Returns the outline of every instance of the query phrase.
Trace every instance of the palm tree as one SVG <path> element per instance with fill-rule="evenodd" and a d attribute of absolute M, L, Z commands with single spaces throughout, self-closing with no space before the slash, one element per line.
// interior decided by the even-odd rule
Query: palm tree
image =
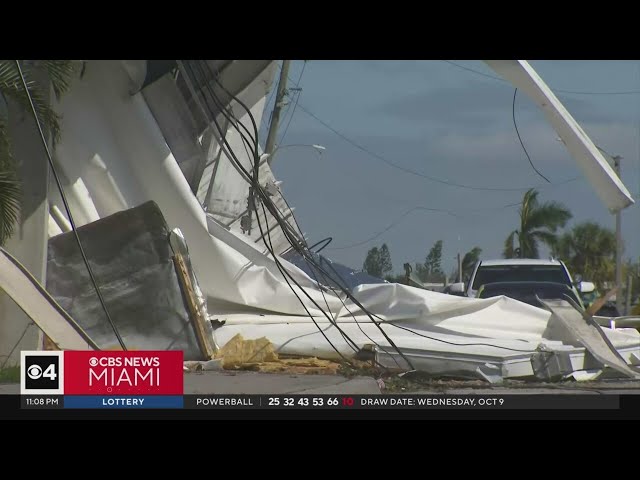
<path fill-rule="evenodd" d="M 479 259 L 482 252 L 482 249 L 476 246 L 471 250 L 465 254 L 461 261 L 462 265 L 462 281 L 467 282 L 470 276 L 475 265 Z"/>
<path fill-rule="evenodd" d="M 593 222 L 584 222 L 574 226 L 571 231 L 561 236 L 553 250 L 554 256 L 563 259 L 572 273 L 580 273 L 584 279 L 592 281 L 601 287 L 604 282 L 613 280 L 615 271 L 616 238 L 614 232 Z"/>
<path fill-rule="evenodd" d="M 553 248 L 557 241 L 556 231 L 565 225 L 572 215 L 566 207 L 556 202 L 538 203 L 538 190 L 530 189 L 525 194 L 519 211 L 520 217 L 520 229 L 510 233 L 505 242 L 503 254 L 504 258 L 539 258 L 539 241 Z M 516 238 L 518 242 L 518 248 L 514 245 Z"/>
<path fill-rule="evenodd" d="M 18 173 L 18 159 L 13 158 L 8 128 L 9 119 L 6 107 L 10 101 L 29 114 L 31 110 L 29 99 L 26 93 L 15 60 L 0 60 L 0 246 L 13 234 L 18 217 L 21 198 L 21 183 Z M 69 88 L 72 78 L 80 66 L 78 62 L 66 60 L 23 60 L 20 65 L 35 107 L 36 113 L 46 134 L 50 137 L 54 145 L 60 139 L 60 118 L 46 100 L 47 96 L 44 89 L 50 87 L 38 83 L 35 79 L 39 71 L 45 71 L 57 100 Z"/>

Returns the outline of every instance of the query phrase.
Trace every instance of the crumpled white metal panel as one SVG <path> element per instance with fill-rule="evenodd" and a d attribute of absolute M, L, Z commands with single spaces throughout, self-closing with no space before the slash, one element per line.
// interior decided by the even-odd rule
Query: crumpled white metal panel
<path fill-rule="evenodd" d="M 553 92 L 539 76 L 526 60 L 484 60 L 491 68 L 529 96 L 543 111 L 547 119 L 556 131 L 579 166 L 595 190 L 601 200 L 612 213 L 630 206 L 634 203 L 632 196 L 592 140 L 575 120 Z"/>

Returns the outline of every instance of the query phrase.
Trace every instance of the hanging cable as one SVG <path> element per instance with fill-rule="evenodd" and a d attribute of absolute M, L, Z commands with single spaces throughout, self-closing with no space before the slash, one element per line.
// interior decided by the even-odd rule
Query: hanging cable
<path fill-rule="evenodd" d="M 278 209 L 258 181 L 257 176 L 257 168 L 259 161 L 256 144 L 255 155 L 253 160 L 254 174 L 253 176 L 247 173 L 250 177 L 250 182 L 254 189 L 254 191 L 279 224 L 285 237 L 293 247 L 317 268 L 324 272 L 321 266 L 317 265 L 304 245 L 298 238 L 292 227 L 283 219 Z M 387 340 L 413 370 L 413 368 L 410 361 L 406 357 L 397 347 L 362 304 L 348 291 L 346 291 L 347 297 L 365 312 Z M 232 98 L 241 106 L 245 109 L 251 121 L 254 132 L 257 131 L 255 120 L 249 108 L 236 96 L 232 94 L 220 83 L 218 79 L 214 75 L 214 81 Z M 299 288 L 320 311 L 323 311 L 298 283 Z M 285 269 L 281 269 L 284 276 L 291 289 L 287 276 L 297 283 Z M 233 154 L 230 160 L 238 162 L 238 167 L 244 170 L 244 168 Z M 272 254 L 279 269 L 282 268 L 274 251 Z M 250 201 L 249 207 L 256 211 L 256 204 Z M 231 151 L 231 149 L 226 139 L 222 133 L 223 140 Z M 332 322 L 336 328 L 340 329 L 335 322 Z M 332 319 L 323 312 L 331 322 Z M 214 117 L 212 122 L 217 123 Z M 264 232 L 261 232 L 265 241 Z M 267 249 L 271 250 L 268 244 Z M 305 311 L 308 311 L 304 305 Z M 215 126 L 220 129 L 219 125 Z"/>
<path fill-rule="evenodd" d="M 233 111 L 229 108 L 217 96 L 215 92 L 207 82 L 205 87 L 216 107 L 238 132 L 244 142 L 245 148 L 251 143 L 252 154 L 248 157 L 258 158 L 257 129 L 255 122 L 249 110 L 249 112 L 253 125 L 255 137 L 243 123 L 238 121 L 234 116 Z M 252 178 L 258 179 L 258 172 L 259 162 L 257 161 L 252 163 L 253 171 L 251 175 L 243 166 L 235 154 L 231 151 L 227 142 L 223 142 L 227 147 L 228 153 L 228 157 L 236 169 L 241 168 L 247 182 L 253 185 L 249 196 L 251 197 L 255 189 Z M 213 78 L 219 86 L 229 95 L 229 100 L 234 99 L 246 109 L 247 108 L 240 100 L 235 97 L 218 81 L 217 76 Z M 226 135 L 213 117 L 213 121 L 222 138 Z M 196 64 L 205 79 L 207 74 L 203 72 L 203 68 L 198 62 Z M 299 236 L 287 222 L 287 225 L 294 235 L 299 238 Z M 241 127 L 249 135 L 249 139 L 245 133 L 238 128 Z M 304 239 L 298 239 L 303 243 L 305 243 Z M 273 207 L 278 211 L 277 205 Z M 263 192 L 261 186 L 259 191 Z M 251 210 L 247 208 L 248 214 Z M 193 70 L 190 66 L 192 73 L 193 75 Z"/>
<path fill-rule="evenodd" d="M 99 287 L 97 283 L 91 267 L 87 258 L 78 234 L 77 229 L 60 180 L 39 119 L 35 107 L 31 94 L 29 90 L 19 61 L 15 61 L 24 88 L 31 107 L 31 111 L 35 120 L 43 146 L 47 155 L 48 161 L 59 191 L 77 244 L 91 281 L 94 287 L 103 310 L 112 329 L 123 351 L 128 351 L 121 336 L 110 315 Z"/>
<path fill-rule="evenodd" d="M 269 209 L 272 210 L 272 214 L 280 225 L 285 236 L 296 250 L 313 263 L 315 267 L 323 271 L 322 267 L 317 265 L 309 254 L 308 250 L 304 250 L 304 245 L 301 245 L 296 236 L 292 236 L 290 225 L 281 218 L 277 209 L 273 204 L 270 198 L 259 184 L 256 184 L 257 191 Z M 401 351 L 397 347 L 362 304 L 350 294 L 352 293 L 346 290 L 347 297 L 365 312 L 371 320 L 379 329 L 388 342 L 393 346 L 412 369 L 414 368 L 411 363 Z M 239 99 L 228 92 L 222 84 L 216 79 L 216 82 L 246 110 L 252 122 L 254 129 L 256 128 L 252 113 Z M 254 161 L 254 165 L 258 162 L 257 153 Z M 307 296 L 306 292 L 302 290 Z"/>
<path fill-rule="evenodd" d="M 361 331 L 375 346 L 379 348 L 391 358 L 393 358 L 394 362 L 400 368 L 401 368 L 400 364 L 391 356 L 387 350 L 369 336 L 362 328 L 356 317 L 349 309 L 339 294 L 329 284 L 327 286 L 341 302 L 342 304 L 352 317 L 357 325 Z M 359 349 L 353 340 L 350 339 L 337 324 L 337 319 L 332 319 L 334 320 L 329 322 L 339 331 L 348 344 L 353 344 L 352 348 L 353 348 L 356 353 L 360 350 Z M 324 293 L 315 273 L 315 265 L 310 265 L 310 269 L 315 280 L 318 285 L 330 313 L 332 312 L 329 307 Z M 411 369 L 413 369 L 413 367 L 406 357 L 395 346 L 392 341 L 391 344 L 397 350 L 401 357 L 404 357 Z M 296 284 L 300 289 L 304 291 L 303 289 L 288 272 L 285 273 L 289 276 Z M 271 252 L 277 264 L 280 265 L 280 263 L 277 259 L 271 247 Z M 320 269 L 320 274 L 324 277 L 326 276 L 326 272 Z M 319 326 L 316 324 L 319 330 L 324 334 L 324 330 L 321 330 Z M 376 361 L 376 362 L 380 367 L 387 368 L 380 364 Z M 284 267 L 280 270 L 284 275 Z M 318 306 L 313 300 L 311 301 L 317 306 Z M 338 284 L 337 283 L 334 279 L 334 283 Z M 364 307 L 361 307 L 363 310 L 364 312 Z M 312 320 L 316 323 L 314 320 L 312 316 Z M 270 236 L 269 232 L 266 233 Z M 328 340 L 325 334 L 325 338 Z M 304 292 L 307 296 L 306 292 Z"/>
<path fill-rule="evenodd" d="M 356 316 L 348 307 L 339 292 L 336 291 L 330 284 L 332 281 L 342 289 L 340 285 L 335 278 L 327 278 L 321 271 L 320 273 L 326 283 L 328 288 L 333 292 L 335 296 L 339 298 L 343 306 L 353 319 L 359 329 L 373 345 L 377 347 L 392 359 L 398 368 L 402 369 L 401 365 L 398 362 L 384 347 L 374 340 L 365 332 Z M 327 264 L 332 271 L 336 276 L 339 279 L 346 285 L 346 283 L 340 274 L 333 267 L 329 261 Z M 312 266 L 310 266 L 312 273 L 316 271 Z M 386 369 L 383 365 L 376 361 L 379 366 Z M 319 256 L 320 260 L 322 264 L 322 256 Z M 346 291 L 350 289 L 345 286 Z M 314 277 L 315 279 L 315 272 Z"/>
<path fill-rule="evenodd" d="M 291 236 L 290 225 L 282 219 L 270 198 L 259 184 L 256 177 L 252 180 L 256 182 L 255 186 L 259 195 L 260 195 L 267 206 L 274 209 L 271 213 L 280 225 L 285 236 L 294 248 L 317 268 L 324 271 L 314 260 L 310 253 L 296 238 Z M 378 328 L 385 338 L 407 363 L 412 370 L 413 366 L 409 359 L 399 350 L 393 341 L 379 325 L 365 307 L 352 295 L 350 291 L 346 290 L 345 292 L 350 300 L 369 316 L 371 320 Z M 239 99 L 233 95 L 214 77 L 214 81 L 242 106 L 250 117 L 254 130 L 256 130 L 256 124 L 250 109 Z M 254 166 L 257 166 L 259 159 L 256 151 L 256 156 L 254 159 Z M 302 290 L 307 296 L 306 291 Z"/>
<path fill-rule="evenodd" d="M 544 186 L 524 187 L 512 188 L 506 187 L 502 188 L 498 187 L 485 187 L 469 185 L 445 180 L 418 172 L 418 171 L 405 167 L 382 156 L 363 146 L 334 128 L 326 122 L 321 119 L 301 104 L 298 105 L 301 110 L 348 143 L 372 157 L 380 161 L 393 168 L 418 177 L 437 183 L 449 186 L 472 190 L 483 191 L 512 191 L 523 192 L 533 188 L 541 188 Z M 575 177 L 553 185 L 557 185 L 567 183 L 578 179 L 581 177 Z"/>
<path fill-rule="evenodd" d="M 257 167 L 259 162 L 257 144 L 255 143 L 253 163 L 254 171 L 252 176 L 243 166 L 233 151 L 214 116 L 209 112 L 210 120 L 214 123 L 219 132 L 222 139 L 231 154 L 229 158 L 231 162 L 236 162 L 236 166 L 244 172 L 249 180 L 255 191 L 271 209 L 276 208 L 272 203 L 269 197 L 260 185 L 258 181 L 257 172 Z M 263 240 L 267 248 L 273 256 L 276 264 L 288 285 L 316 326 L 321 330 L 313 317 L 302 300 L 289 282 L 289 277 L 296 285 L 311 301 L 338 329 L 344 336 L 344 334 L 327 315 L 307 293 L 304 289 L 281 265 L 272 249 L 267 243 L 267 238 L 262 228 L 261 221 L 258 214 L 255 200 L 250 198 L 248 209 L 251 211 L 256 211 L 258 226 L 261 232 Z M 250 110 L 236 97 L 231 94 L 215 79 L 218 84 L 235 100 L 248 111 L 255 133 L 256 129 L 256 125 Z M 291 227 L 279 217 L 279 212 L 270 212 L 279 223 L 285 235 L 292 234 L 282 224 L 286 224 L 290 229 Z M 232 123 L 245 141 L 249 141 L 238 127 L 237 123 Z M 342 355 L 322 332 L 326 339 L 338 354 Z M 215 92 L 210 90 L 211 97 L 216 97 Z M 191 76 L 193 76 L 193 71 L 190 66 Z M 247 131 L 246 127 L 240 123 Z M 266 233 L 270 236 L 269 232 Z"/>
<path fill-rule="evenodd" d="M 357 318 L 351 311 L 346 304 L 339 293 L 329 284 L 332 279 L 326 278 L 324 274 L 321 273 L 321 275 L 328 284 L 327 286 L 341 302 L 343 306 L 353 319 L 362 333 L 375 346 L 385 353 L 387 355 L 394 360 L 394 362 L 398 368 L 402 369 L 401 365 L 397 361 L 384 347 L 374 340 L 365 332 Z M 337 273 L 329 263 L 329 266 L 336 274 L 340 279 L 344 281 L 341 276 Z M 312 273 L 314 274 L 314 278 L 317 283 L 317 278 L 315 275 L 315 269 L 311 268 Z M 375 360 L 375 363 L 379 366 L 386 369 L 386 367 Z"/>
<path fill-rule="evenodd" d="M 513 97 L 512 106 L 512 114 L 513 124 L 515 128 L 517 135 L 523 150 L 533 170 L 542 178 L 548 182 L 546 183 L 551 183 L 549 179 L 545 176 L 537 169 L 533 163 L 529 154 L 521 138 L 517 124 L 515 113 L 515 107 L 516 97 L 518 89 L 515 88 Z"/>
<path fill-rule="evenodd" d="M 312 245 L 313 246 L 308 247 L 311 252 L 317 245 L 323 244 L 322 247 L 315 252 L 313 252 L 317 254 L 320 252 L 325 248 L 332 242 L 333 238 L 332 237 L 328 237 L 326 238 L 321 240 Z"/>
<path fill-rule="evenodd" d="M 277 267 L 281 273 L 287 284 L 299 301 L 303 308 L 318 330 L 333 349 L 345 362 L 349 363 L 348 359 L 339 351 L 337 347 L 333 344 L 324 331 L 319 325 L 312 314 L 308 310 L 304 302 L 299 296 L 295 290 L 289 282 L 287 273 L 278 260 L 276 255 L 272 254 Z M 301 290 L 304 289 L 293 279 L 292 279 Z M 261 223 L 258 220 L 258 226 L 262 233 Z M 265 238 L 265 244 L 266 240 L 263 233 L 263 238 Z"/>
<path fill-rule="evenodd" d="M 329 315 L 327 316 L 331 318 L 330 323 L 336 327 L 343 338 L 346 342 L 352 349 L 356 353 L 360 350 L 355 342 L 348 336 L 344 332 L 341 328 L 337 327 L 337 321 L 329 305 L 323 289 L 320 284 L 312 269 L 313 276 L 316 283 L 319 287 L 320 292 L 327 308 Z M 270 232 L 267 229 L 267 234 L 272 255 L 276 257 L 273 251 L 273 245 L 272 245 Z M 261 206 L 264 211 L 264 205 L 261 204 Z M 265 216 L 266 218 L 266 212 L 264 212 Z"/>

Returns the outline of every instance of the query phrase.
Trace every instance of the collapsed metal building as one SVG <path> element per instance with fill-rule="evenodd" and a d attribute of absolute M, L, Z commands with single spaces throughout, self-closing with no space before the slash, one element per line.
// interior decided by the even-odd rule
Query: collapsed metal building
<path fill-rule="evenodd" d="M 33 208 L 23 222 L 20 239 L 9 246 L 14 255 L 3 254 L 2 287 L 27 314 L 22 313 L 5 297 L 0 305 L 2 346 L 13 345 L 23 326 L 35 321 L 57 348 L 183 349 L 188 360 L 207 360 L 237 334 L 249 339 L 266 337 L 279 353 L 339 360 L 352 359 L 365 352 L 381 367 L 400 370 L 419 370 L 438 375 L 499 381 L 506 378 L 593 378 L 607 369 L 629 377 L 640 378 L 633 366 L 640 363 L 640 335 L 637 330 L 602 327 L 564 302 L 547 304 L 544 310 L 504 297 L 485 299 L 461 298 L 392 283 L 348 283 L 334 267 L 312 255 L 258 143 L 261 118 L 277 69 L 276 61 L 86 61 L 85 73 L 53 107 L 64 118 L 64 128 L 51 159 L 68 201 L 58 191 L 43 152 L 31 155 Z M 539 103 L 604 203 L 613 211 L 632 204 L 631 196 L 586 134 L 525 61 L 497 61 L 488 63 Z M 20 150 L 34 149 L 34 128 L 23 120 Z M 23 339 L 22 349 L 44 346 L 44 336 Z M 77 245 L 78 239 L 86 251 L 86 263 Z M 27 295 L 42 297 L 31 305 Z M 294 251 L 298 263 L 287 260 Z"/>

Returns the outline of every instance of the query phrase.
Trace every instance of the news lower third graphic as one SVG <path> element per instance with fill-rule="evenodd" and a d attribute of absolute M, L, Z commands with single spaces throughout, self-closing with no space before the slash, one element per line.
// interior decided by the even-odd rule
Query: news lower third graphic
<path fill-rule="evenodd" d="M 21 356 L 21 408 L 26 409 L 176 409 L 201 410 L 258 409 L 277 410 L 375 410 L 384 409 L 415 410 L 436 409 L 472 410 L 557 409 L 570 410 L 593 409 L 620 409 L 619 395 L 486 395 L 464 394 L 458 395 L 436 394 L 395 394 L 341 395 L 264 394 L 254 395 L 217 393 L 193 395 L 184 395 L 183 351 L 63 351 L 22 351 Z"/>
<path fill-rule="evenodd" d="M 111 351 L 68 351 L 60 352 L 38 351 L 22 351 L 21 356 L 21 392 L 23 408 L 117 409 L 146 408 L 159 408 L 164 409 L 183 408 L 184 403 L 183 390 L 183 351 L 137 351 L 133 352 Z"/>

